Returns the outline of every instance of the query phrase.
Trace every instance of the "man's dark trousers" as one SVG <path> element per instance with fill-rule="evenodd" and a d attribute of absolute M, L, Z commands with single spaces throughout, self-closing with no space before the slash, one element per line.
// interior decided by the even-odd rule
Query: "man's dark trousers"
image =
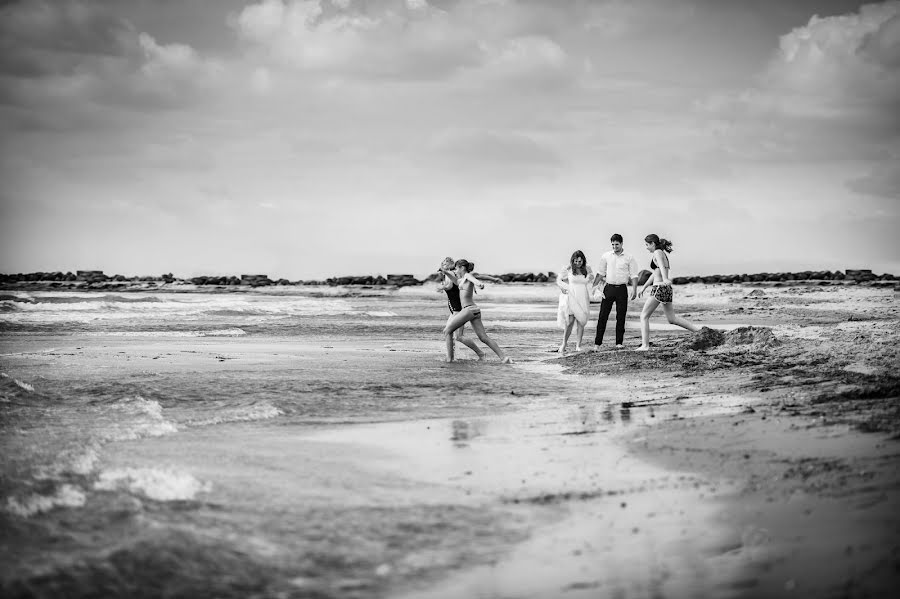
<path fill-rule="evenodd" d="M 600 345 L 605 332 L 606 326 L 613 304 L 615 304 L 617 313 L 615 330 L 616 344 L 620 345 L 624 343 L 624 337 L 626 316 L 628 299 L 628 284 L 615 285 L 607 284 L 603 289 L 604 298 L 601 302 L 600 312 L 596 331 L 595 344 Z"/>

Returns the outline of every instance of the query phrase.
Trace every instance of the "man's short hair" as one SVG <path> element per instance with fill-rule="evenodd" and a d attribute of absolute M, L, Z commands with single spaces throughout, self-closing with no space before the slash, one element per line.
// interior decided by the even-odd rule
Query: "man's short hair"
<path fill-rule="evenodd" d="M 610 242 L 616 242 L 623 243 L 623 238 L 620 234 L 616 233 L 615 233 L 610 237 Z"/>

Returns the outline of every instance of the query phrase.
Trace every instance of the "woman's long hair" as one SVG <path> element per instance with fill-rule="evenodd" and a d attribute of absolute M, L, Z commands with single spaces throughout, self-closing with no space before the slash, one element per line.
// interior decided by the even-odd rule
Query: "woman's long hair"
<path fill-rule="evenodd" d="M 474 269 L 474 263 L 470 262 L 465 259 L 458 259 L 454 264 L 455 268 L 461 265 L 465 266 L 467 272 L 472 272 Z"/>
<path fill-rule="evenodd" d="M 570 259 L 570 269 L 573 273 L 580 272 L 581 275 L 587 276 L 587 261 L 584 253 L 580 250 L 576 250 L 572 255 Z M 582 259 L 582 266 L 580 267 L 580 271 L 576 269 L 575 264 L 575 259 L 579 257 Z"/>
<path fill-rule="evenodd" d="M 671 241 L 664 238 L 660 238 L 657 234 L 650 234 L 645 237 L 645 243 L 654 243 L 657 249 L 660 249 L 667 253 L 673 252 L 673 245 Z"/>

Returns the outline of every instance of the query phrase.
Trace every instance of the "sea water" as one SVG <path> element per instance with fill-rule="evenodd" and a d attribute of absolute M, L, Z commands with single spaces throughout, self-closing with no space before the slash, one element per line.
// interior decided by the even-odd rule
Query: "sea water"
<path fill-rule="evenodd" d="M 633 490 L 663 475 L 632 463 L 627 472 L 610 436 L 649 418 L 645 412 L 632 414 L 598 377 L 567 377 L 551 362 L 561 334 L 555 329 L 555 288 L 539 285 L 498 287 L 478 295 L 487 332 L 517 361 L 505 366 L 489 351 L 485 361 L 458 345 L 459 362 L 445 364 L 440 333 L 448 315 L 444 296 L 430 286 L 392 290 L 315 289 L 188 293 L 140 292 L 8 292 L 0 297 L 0 431 L 2 438 L 0 493 L 0 580 L 4 596 L 385 597 L 499 560 L 549 522 L 558 521 L 566 493 L 588 499 Z"/>

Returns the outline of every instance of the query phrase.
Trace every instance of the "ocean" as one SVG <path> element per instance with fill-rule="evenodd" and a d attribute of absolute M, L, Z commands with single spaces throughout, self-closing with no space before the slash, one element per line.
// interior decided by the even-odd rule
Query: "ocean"
<path fill-rule="evenodd" d="M 6 292 L 0 295 L 0 475 L 0 588 L 4 597 L 384 597 L 429 591 L 457 597 L 458 587 L 441 587 L 448 577 L 499 562 L 545 527 L 572 515 L 566 498 L 581 497 L 580 509 L 629 493 L 673 493 L 687 503 L 700 483 L 629 459 L 614 439 L 666 412 L 634 409 L 602 377 L 568 377 L 552 359 L 561 337 L 555 323 L 557 289 L 552 285 L 490 286 L 477 296 L 487 331 L 516 362 L 504 366 L 488 348 L 484 362 L 459 345 L 457 363 L 445 364 L 440 332 L 448 315 L 445 296 L 429 285 L 398 289 L 272 288 L 235 292 Z M 621 579 L 627 596 L 654 588 L 653 576 L 640 572 Z M 592 323 L 584 335 L 588 346 L 593 337 Z"/>

